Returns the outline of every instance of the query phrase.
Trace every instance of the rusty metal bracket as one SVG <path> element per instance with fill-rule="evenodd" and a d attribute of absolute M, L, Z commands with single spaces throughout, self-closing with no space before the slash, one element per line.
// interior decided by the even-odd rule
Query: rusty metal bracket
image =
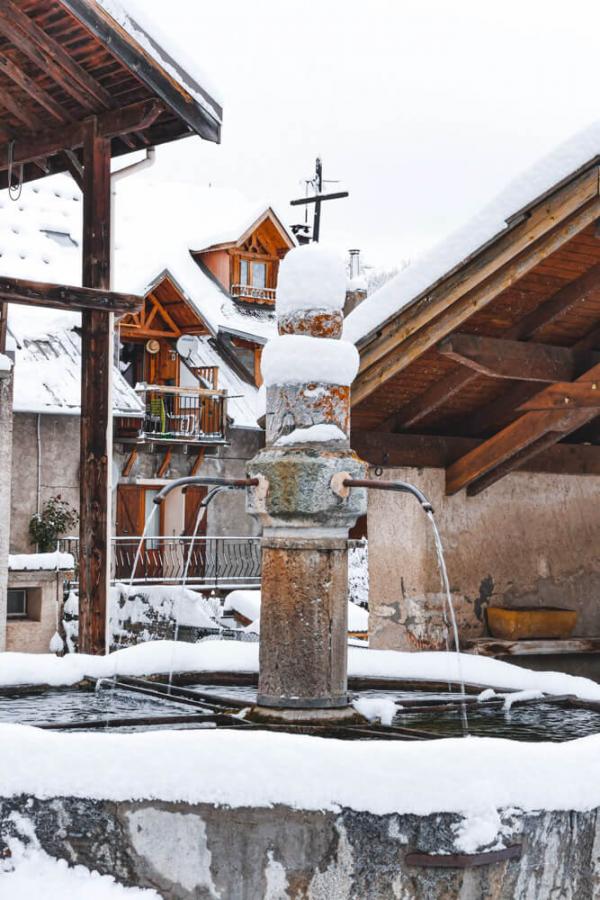
<path fill-rule="evenodd" d="M 499 850 L 489 851 L 473 854 L 434 854 L 415 852 L 407 853 L 405 857 L 405 865 L 419 867 L 454 868 L 464 869 L 497 863 L 513 859 L 520 859 L 522 852 L 522 845 L 515 844 Z"/>

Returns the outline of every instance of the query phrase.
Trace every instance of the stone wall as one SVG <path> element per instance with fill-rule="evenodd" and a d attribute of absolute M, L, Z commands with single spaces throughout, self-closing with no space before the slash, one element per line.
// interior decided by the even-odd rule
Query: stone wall
<path fill-rule="evenodd" d="M 592 900 L 600 895 L 600 817 L 597 809 L 582 813 L 565 811 L 522 814 L 515 810 L 501 814 L 501 846 L 521 846 L 521 858 L 462 868 L 426 868 L 408 863 L 407 853 L 415 851 L 442 856 L 456 852 L 456 840 L 465 824 L 459 815 L 378 815 L 346 809 L 336 812 L 295 810 L 281 805 L 270 808 L 232 808 L 153 801 L 123 802 L 96 801 L 64 797 L 45 800 L 24 796 L 0 800 L 0 852 L 5 851 L 2 840 L 27 830 L 22 822 L 30 823 L 42 848 L 52 856 L 114 876 L 120 883 L 152 888 L 171 900 L 196 900 L 221 897 L 230 900 L 382 900 L 386 898 L 433 900 L 493 898 L 497 900 Z"/>
<path fill-rule="evenodd" d="M 41 450 L 40 485 L 40 506 L 58 493 L 78 510 L 79 504 L 79 416 L 43 415 L 39 417 L 39 443 Z M 37 510 L 38 457 L 38 415 L 16 412 L 13 419 L 14 436 L 13 441 L 11 517 L 11 551 L 17 553 L 33 552 L 28 535 L 29 520 Z M 246 462 L 255 455 L 263 441 L 263 433 L 257 430 L 230 429 L 230 444 L 212 456 L 208 450 L 199 474 L 238 477 L 245 475 Z M 258 528 L 246 512 L 242 492 L 222 495 L 209 507 L 207 529 L 209 534 L 255 534 Z M 120 478 L 130 449 L 117 444 L 113 455 L 113 499 L 117 482 L 130 483 L 154 481 L 165 450 L 153 452 L 147 447 L 141 448 L 135 464 L 128 478 Z M 169 479 L 189 475 L 196 453 L 191 446 L 187 455 L 178 449 L 173 452 L 171 465 L 167 475 Z"/>
<path fill-rule="evenodd" d="M 579 611 L 575 635 L 600 636 L 600 554 L 597 547 L 600 530 L 600 477 L 519 473 L 511 474 L 476 497 L 467 498 L 464 491 L 450 498 L 445 493 L 443 469 L 386 468 L 383 478 L 405 480 L 413 483 L 428 496 L 434 507 L 445 550 L 452 593 L 462 636 L 475 637 L 486 634 L 485 609 L 488 605 L 516 606 L 545 605 L 569 607 Z M 409 495 L 370 491 L 368 515 L 371 647 L 386 649 L 412 649 L 429 646 L 443 646 L 442 595 L 430 525 L 417 502 Z"/>
<path fill-rule="evenodd" d="M 33 653 L 48 653 L 51 638 L 58 631 L 63 599 L 63 581 L 66 573 L 53 571 L 41 571 L 27 572 L 9 572 L 9 588 L 27 589 L 27 619 L 8 619 L 6 629 L 6 650 Z"/>

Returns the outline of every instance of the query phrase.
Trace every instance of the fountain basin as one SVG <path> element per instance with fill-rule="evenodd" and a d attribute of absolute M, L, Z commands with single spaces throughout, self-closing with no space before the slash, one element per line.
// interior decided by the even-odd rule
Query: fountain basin
<path fill-rule="evenodd" d="M 488 627 L 492 636 L 499 639 L 510 640 L 541 639 L 557 639 L 570 637 L 577 623 L 577 611 L 568 609 L 549 607 L 530 607 L 512 608 L 488 607 L 487 612 Z"/>

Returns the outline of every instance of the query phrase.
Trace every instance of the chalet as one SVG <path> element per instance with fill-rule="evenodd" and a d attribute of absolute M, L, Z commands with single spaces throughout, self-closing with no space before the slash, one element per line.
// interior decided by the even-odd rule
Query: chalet
<path fill-rule="evenodd" d="M 275 330 L 274 299 L 279 261 L 295 242 L 271 207 L 256 207 L 235 192 L 186 183 L 162 182 L 140 175 L 122 183 L 114 202 L 119 214 L 114 260 L 116 283 L 144 297 L 142 308 L 117 320 L 119 355 L 113 374 L 113 512 L 117 537 L 114 575 L 124 577 L 130 575 L 135 539 L 141 535 L 155 494 L 168 479 L 196 473 L 239 475 L 264 440 L 257 413 L 261 348 Z M 30 548 L 27 525 L 40 504 L 58 493 L 78 507 L 80 354 L 79 316 L 72 313 L 36 314 L 16 306 L 9 317 L 9 334 L 15 343 L 14 442 L 22 451 L 14 455 L 11 551 L 24 552 Z M 0 239 L 5 247 L 0 270 L 45 271 L 50 278 L 76 280 L 82 258 L 77 236 L 81 214 L 81 197 L 76 185 L 66 175 L 24 185 L 18 205 L 5 198 L 0 213 Z M 204 488 L 172 493 L 149 533 L 150 540 L 192 534 Z M 243 497 L 229 495 L 210 507 L 199 534 L 242 537 L 254 533 L 253 521 L 243 512 Z M 167 574 L 156 553 L 147 575 L 155 579 Z"/>
<path fill-rule="evenodd" d="M 476 651 L 511 656 L 528 664 L 598 672 L 600 641 L 600 556 L 598 552 L 600 480 L 600 433 L 598 429 L 600 372 L 600 126 L 596 126 L 561 147 L 515 183 L 469 225 L 438 246 L 364 301 L 347 319 L 344 335 L 359 345 L 361 368 L 353 389 L 353 447 L 373 465 L 374 476 L 412 481 L 431 499 L 445 546 L 452 593 L 464 646 Z M 369 499 L 370 630 L 372 647 L 405 649 L 444 646 L 444 604 L 429 525 L 419 506 L 407 495 L 372 492 Z M 512 640 L 489 634 L 491 608 L 518 609 L 568 608 L 578 613 L 573 635 L 557 639 L 553 614 L 529 636 L 541 640 L 520 640 L 520 612 L 512 615 L 517 627 Z"/>

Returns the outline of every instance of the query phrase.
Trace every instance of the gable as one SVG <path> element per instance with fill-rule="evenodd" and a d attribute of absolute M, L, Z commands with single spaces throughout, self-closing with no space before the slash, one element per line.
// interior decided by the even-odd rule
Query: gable
<path fill-rule="evenodd" d="M 137 314 L 129 314 L 121 318 L 119 322 L 121 336 L 130 340 L 145 340 L 151 338 L 163 338 L 175 340 L 183 334 L 209 334 L 209 329 L 200 314 L 194 310 L 169 276 L 167 274 L 146 294 L 142 308 Z"/>

